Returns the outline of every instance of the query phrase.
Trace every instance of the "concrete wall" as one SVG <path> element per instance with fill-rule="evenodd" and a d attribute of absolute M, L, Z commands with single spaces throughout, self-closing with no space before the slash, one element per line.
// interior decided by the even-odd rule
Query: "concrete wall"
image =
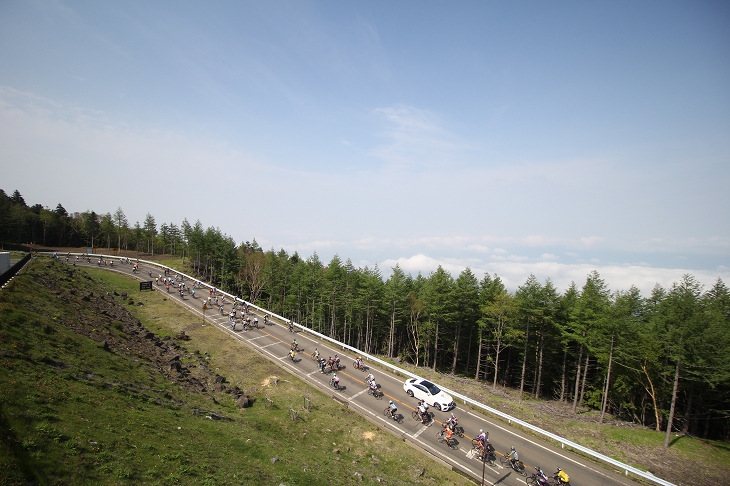
<path fill-rule="evenodd" d="M 0 252 L 0 274 L 1 274 L 9 270 L 10 266 L 10 253 L 8 252 Z"/>

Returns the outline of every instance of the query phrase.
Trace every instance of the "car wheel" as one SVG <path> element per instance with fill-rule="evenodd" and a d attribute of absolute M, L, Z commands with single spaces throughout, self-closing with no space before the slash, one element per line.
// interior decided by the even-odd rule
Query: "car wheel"
<path fill-rule="evenodd" d="M 412 391 L 413 390 L 407 390 L 407 393 L 409 397 L 413 397 L 414 395 Z"/>
<path fill-rule="evenodd" d="M 436 402 L 436 403 L 433 404 L 433 407 L 438 410 L 441 411 L 442 411 L 440 404 Z"/>

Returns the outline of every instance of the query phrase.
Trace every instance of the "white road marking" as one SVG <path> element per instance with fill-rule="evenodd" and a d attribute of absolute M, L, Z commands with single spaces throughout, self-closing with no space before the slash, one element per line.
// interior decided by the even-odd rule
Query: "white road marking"
<path fill-rule="evenodd" d="M 365 389 L 361 391 L 354 395 L 350 398 L 347 400 L 351 401 L 357 397 L 361 395 L 367 391 L 367 389 Z"/>
<path fill-rule="evenodd" d="M 608 478 L 615 479 L 617 477 L 605 474 L 600 471 L 590 467 L 587 464 L 581 463 L 574 459 L 564 455 L 529 439 L 525 436 L 521 436 L 512 431 L 486 419 L 484 416 L 475 415 L 474 413 L 465 410 L 466 413 L 480 420 L 484 420 L 495 427 L 514 436 L 526 441 L 531 444 L 543 449 L 564 459 L 577 465 Z"/>
<path fill-rule="evenodd" d="M 265 348 L 275 345 L 280 344 L 277 342 L 273 342 L 275 343 L 271 343 L 267 345 L 261 346 L 262 349 Z"/>
<path fill-rule="evenodd" d="M 427 427 L 423 426 L 419 431 L 412 435 L 412 436 L 414 439 L 418 437 L 426 430 L 427 430 Z"/>

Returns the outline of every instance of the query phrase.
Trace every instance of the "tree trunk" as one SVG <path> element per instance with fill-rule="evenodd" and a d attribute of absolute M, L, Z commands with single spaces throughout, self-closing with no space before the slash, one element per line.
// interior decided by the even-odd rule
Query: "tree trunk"
<path fill-rule="evenodd" d="M 687 435 L 690 431 L 691 417 L 693 401 L 694 393 L 694 387 L 691 383 L 685 411 L 684 424 L 683 423 L 682 433 Z"/>
<path fill-rule="evenodd" d="M 482 345 L 482 330 L 480 327 L 478 337 L 478 351 L 476 368 L 475 379 L 477 381 L 479 381 L 479 374 L 481 365 Z"/>
<path fill-rule="evenodd" d="M 581 368 L 583 349 L 582 343 L 580 346 L 579 355 L 576 368 L 576 372 L 575 387 L 573 399 L 573 411 L 574 415 L 577 411 L 577 408 L 579 395 L 581 376 Z"/>
<path fill-rule="evenodd" d="M 497 379 L 498 375 L 499 363 L 499 358 L 501 350 L 501 335 L 497 340 L 497 345 L 495 351 L 495 360 L 494 367 L 495 365 L 494 373 L 493 386 L 493 390 L 496 390 Z"/>
<path fill-rule="evenodd" d="M 437 346 L 438 346 L 439 321 L 437 319 L 436 323 L 435 332 L 434 353 L 432 370 L 435 372 L 436 371 L 438 352 Z"/>
<path fill-rule="evenodd" d="M 564 402 L 565 398 L 566 384 L 567 362 L 567 348 L 564 351 L 564 357 L 563 361 L 562 370 L 561 387 L 560 402 Z"/>
<path fill-rule="evenodd" d="M 678 391 L 679 380 L 680 376 L 680 361 L 678 358 L 676 364 L 674 384 L 669 416 L 667 425 L 665 438 L 663 446 L 665 449 L 669 447 L 670 440 L 674 416 Z"/>
<path fill-rule="evenodd" d="M 457 362 L 459 346 L 460 334 L 462 323 L 460 319 L 457 329 L 454 346 L 454 356 L 451 369 L 451 374 L 454 375 L 456 371 Z"/>
<path fill-rule="evenodd" d="M 581 388 L 579 403 L 581 406 L 583 405 L 585 390 L 587 379 L 587 375 L 589 367 L 590 355 L 591 354 L 586 354 L 586 357 L 585 368 L 583 372 Z"/>
<path fill-rule="evenodd" d="M 388 348 L 388 357 L 392 358 L 393 356 L 394 341 L 395 327 L 395 318 L 396 310 L 395 299 L 392 302 L 391 314 L 389 335 Z"/>
<path fill-rule="evenodd" d="M 544 334 L 541 330 L 539 349 L 538 368 L 535 398 L 539 400 L 541 393 L 541 383 L 543 366 L 544 344 Z"/>
<path fill-rule="evenodd" d="M 519 401 L 521 402 L 523 397 L 524 383 L 525 379 L 526 367 L 527 353 L 529 337 L 529 318 L 528 318 L 526 327 L 525 342 L 522 367 L 520 388 Z"/>
<path fill-rule="evenodd" d="M 612 335 L 611 342 L 609 357 L 608 367 L 605 386 L 603 396 L 601 414 L 599 419 L 599 423 L 603 423 L 605 412 L 607 405 L 611 374 L 612 363 L 612 359 L 614 344 L 614 335 Z"/>

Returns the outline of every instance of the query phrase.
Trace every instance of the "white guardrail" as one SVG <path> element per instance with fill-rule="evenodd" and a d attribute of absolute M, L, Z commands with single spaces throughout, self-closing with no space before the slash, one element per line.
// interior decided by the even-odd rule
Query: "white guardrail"
<path fill-rule="evenodd" d="M 625 472 L 626 477 L 630 473 L 663 486 L 677 486 L 672 483 L 657 477 L 650 473 L 641 470 L 559 436 L 476 401 L 459 393 L 439 385 L 441 389 L 445 391 L 465 404 L 469 404 L 506 420 L 510 423 L 514 423 L 560 443 L 562 448 L 568 447 L 617 467 Z M 224 291 L 169 267 L 150 261 L 106 255 L 78 253 L 71 253 L 69 255 L 120 260 L 124 259 L 168 270 L 190 281 L 198 282 L 209 289 L 213 289 L 219 293 L 246 303 L 248 306 L 274 317 L 286 323 L 291 323 L 299 329 L 315 336 L 320 339 L 363 356 L 369 361 L 374 362 L 396 373 L 413 378 L 421 378 L 421 377 L 353 347 L 345 344 L 281 316 L 259 307 Z"/>

